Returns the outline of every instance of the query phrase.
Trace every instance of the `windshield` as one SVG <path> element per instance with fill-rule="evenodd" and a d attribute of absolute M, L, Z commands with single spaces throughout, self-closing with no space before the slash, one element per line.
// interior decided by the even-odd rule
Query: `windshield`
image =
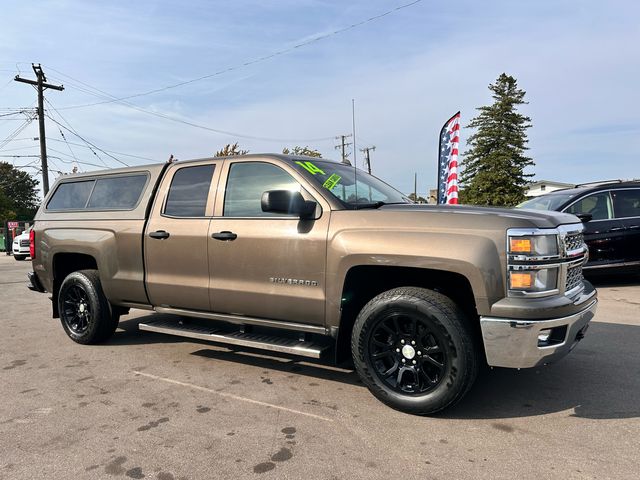
<path fill-rule="evenodd" d="M 558 210 L 559 207 L 563 205 L 569 200 L 574 197 L 578 193 L 572 193 L 558 194 L 554 193 L 532 198 L 516 206 L 516 208 L 520 208 L 542 210 Z"/>
<path fill-rule="evenodd" d="M 293 164 L 301 173 L 310 178 L 346 205 L 357 207 L 377 204 L 404 203 L 413 203 L 408 197 L 377 178 L 361 170 L 354 171 L 354 167 L 340 163 L 314 159 L 308 161 L 304 160 L 294 161 Z"/>

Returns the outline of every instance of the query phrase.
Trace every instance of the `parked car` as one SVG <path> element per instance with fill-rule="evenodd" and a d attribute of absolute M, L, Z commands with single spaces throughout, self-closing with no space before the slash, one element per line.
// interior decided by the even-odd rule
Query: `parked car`
<path fill-rule="evenodd" d="M 15 260 L 21 261 L 26 259 L 30 254 L 30 236 L 29 229 L 13 239 L 12 248 L 12 252 Z"/>
<path fill-rule="evenodd" d="M 640 208 L 640 181 L 616 181 L 579 185 L 574 188 L 558 190 L 523 202 L 517 207 L 524 209 L 551 210 L 573 214 L 583 220 L 585 241 L 589 248 L 589 260 L 585 267 L 585 272 L 640 271 Z"/>

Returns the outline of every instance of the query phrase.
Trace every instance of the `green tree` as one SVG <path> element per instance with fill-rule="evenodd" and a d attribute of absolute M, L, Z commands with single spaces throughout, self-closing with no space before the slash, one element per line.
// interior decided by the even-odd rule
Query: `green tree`
<path fill-rule="evenodd" d="M 31 220 L 35 214 L 40 202 L 37 192 L 38 182 L 27 173 L 6 162 L 0 162 L 0 221 L 12 219 L 25 220 Z"/>
<path fill-rule="evenodd" d="M 306 156 L 320 158 L 323 156 L 318 150 L 312 149 L 307 146 L 302 147 L 298 146 L 295 146 L 290 149 L 286 147 L 283 149 L 282 153 L 287 155 Z"/>
<path fill-rule="evenodd" d="M 531 119 L 517 112 L 517 106 L 529 103 L 524 100 L 526 91 L 518 88 L 516 79 L 504 73 L 499 76 L 494 84 L 489 85 L 494 101 L 493 105 L 478 107 L 479 114 L 466 127 L 478 129 L 468 139 L 469 150 L 464 153 L 463 171 L 461 177 L 461 203 L 501 206 L 514 206 L 525 199 L 524 188 L 532 174 L 525 173 L 525 168 L 534 165 L 534 161 L 525 155 L 528 141 L 526 131 L 531 125 Z"/>
<path fill-rule="evenodd" d="M 232 156 L 245 155 L 249 153 L 249 150 L 244 150 L 240 148 L 238 142 L 233 143 L 235 144 L 227 144 L 220 150 L 215 153 L 215 157 L 221 157 Z"/>

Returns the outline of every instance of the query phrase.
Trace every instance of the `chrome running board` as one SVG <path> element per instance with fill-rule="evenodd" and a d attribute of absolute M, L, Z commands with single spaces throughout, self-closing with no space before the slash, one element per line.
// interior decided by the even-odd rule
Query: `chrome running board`
<path fill-rule="evenodd" d="M 214 325 L 208 325 L 201 323 L 196 323 L 189 320 L 169 319 L 160 319 L 138 324 L 140 330 L 191 338 L 226 344 L 284 353 L 313 358 L 320 358 L 322 354 L 330 346 L 314 341 L 292 336 L 280 336 L 269 333 L 255 332 L 248 329 L 240 330 L 226 331 Z"/>

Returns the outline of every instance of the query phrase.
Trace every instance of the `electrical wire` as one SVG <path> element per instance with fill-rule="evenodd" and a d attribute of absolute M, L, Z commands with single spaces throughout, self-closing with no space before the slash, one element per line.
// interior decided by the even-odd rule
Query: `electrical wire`
<path fill-rule="evenodd" d="M 32 122 L 34 118 L 30 117 L 28 117 L 25 121 L 12 132 L 1 142 L 0 143 L 0 151 L 6 145 L 10 142 Z"/>
<path fill-rule="evenodd" d="M 79 164 L 86 165 L 102 169 L 104 169 L 104 165 L 100 165 L 88 162 L 82 160 L 78 160 L 59 150 L 51 148 L 47 148 L 50 150 L 60 155 L 66 156 L 72 160 L 67 160 L 63 158 L 59 157 L 53 157 L 59 160 L 64 163 L 72 164 L 75 162 Z"/>
<path fill-rule="evenodd" d="M 65 136 L 61 128 L 59 126 L 58 129 L 61 136 L 68 148 L 71 154 L 77 162 L 78 160 L 75 154 L 71 148 L 71 147 L 67 141 Z"/>
<path fill-rule="evenodd" d="M 134 94 L 128 96 L 87 104 L 64 107 L 64 109 L 82 108 L 97 105 L 116 102 L 149 95 L 180 87 L 207 79 L 235 70 L 251 65 L 269 60 L 276 57 L 289 53 L 297 49 L 307 46 L 336 35 L 343 33 L 379 19 L 394 13 L 400 10 L 408 8 L 422 1 L 423 0 L 414 0 L 414 1 L 404 4 L 379 14 L 347 26 L 315 37 L 287 48 L 282 49 L 267 55 L 259 57 L 225 68 L 213 73 L 151 90 Z M 48 66 L 46 67 L 56 72 L 56 70 Z"/>
<path fill-rule="evenodd" d="M 90 149 L 94 155 L 99 161 L 103 163 L 105 167 L 110 168 L 107 164 L 102 158 L 89 144 L 89 142 L 82 138 L 66 119 L 66 118 L 62 116 L 53 105 L 50 101 L 45 98 L 45 101 L 51 108 L 60 118 L 63 121 L 67 124 L 68 128 L 58 124 L 59 128 L 61 126 L 66 129 L 71 131 L 75 135 L 83 141 Z M 55 122 L 53 118 L 48 115 L 46 116 Z M 121 161 L 113 157 L 115 159 L 119 162 Z"/>
<path fill-rule="evenodd" d="M 103 99 L 105 95 L 114 99 L 114 101 L 121 105 L 138 111 L 144 113 L 178 123 L 230 137 L 262 141 L 283 143 L 296 142 L 307 142 L 305 143 L 333 140 L 333 136 L 314 138 L 301 139 L 264 137 L 239 133 L 217 129 L 185 120 L 159 112 L 149 110 L 129 102 L 122 100 L 118 100 L 113 96 L 94 87 L 90 87 L 103 94 L 98 94 L 85 89 L 80 89 L 80 91 L 91 94 Z M 62 107 L 58 110 L 63 110 L 67 107 Z M 53 70 L 52 66 L 47 68 Z M 73 85 L 72 88 L 78 88 Z"/>
<path fill-rule="evenodd" d="M 66 126 L 56 120 L 50 115 L 45 113 L 45 115 L 60 127 L 70 132 L 80 139 L 88 145 L 94 148 L 90 149 L 98 159 L 104 163 L 104 166 L 109 167 L 106 163 L 93 149 L 95 149 L 103 153 L 109 157 L 115 160 L 119 163 L 123 165 L 128 167 L 129 165 L 125 162 L 98 147 L 94 144 L 83 137 L 79 134 L 77 132 L 63 116 L 57 110 L 51 103 L 51 102 L 45 99 L 47 103 L 53 110 L 68 126 Z"/>
<path fill-rule="evenodd" d="M 122 156 L 130 157 L 152 162 L 157 162 L 158 160 L 153 158 L 136 155 L 119 152 L 111 150 L 105 150 L 103 151 L 107 152 Z M 91 146 L 85 145 L 78 143 L 67 141 L 67 144 L 79 147 L 91 149 Z M 63 140 L 58 139 L 51 137 L 46 137 L 47 141 L 59 142 L 63 143 Z"/>
<path fill-rule="evenodd" d="M 75 132 L 63 125 L 59 122 L 50 116 L 48 114 L 47 117 L 55 123 L 76 136 L 86 143 L 95 156 L 102 162 L 104 167 L 110 168 L 102 158 L 96 153 L 94 149 L 95 149 L 101 152 L 117 161 L 123 165 L 128 167 L 129 165 L 121 160 L 108 153 L 87 140 Z"/>

